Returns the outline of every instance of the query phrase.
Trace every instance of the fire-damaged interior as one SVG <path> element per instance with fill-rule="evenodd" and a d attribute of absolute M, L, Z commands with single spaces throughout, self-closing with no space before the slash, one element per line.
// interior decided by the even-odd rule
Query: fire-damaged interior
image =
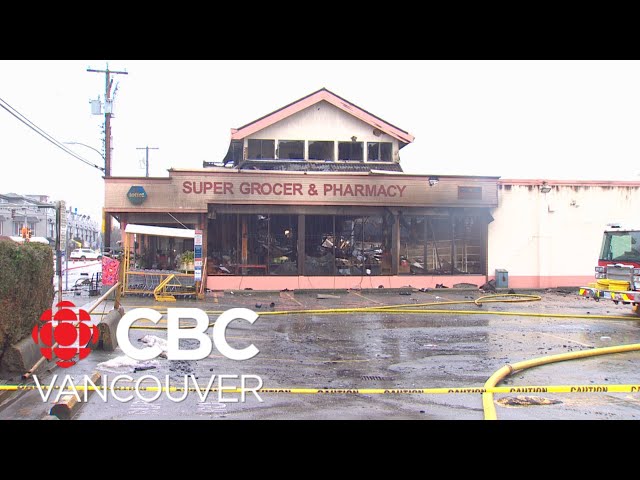
<path fill-rule="evenodd" d="M 382 208 L 379 214 L 325 215 L 272 214 L 266 211 L 262 213 L 220 213 L 208 221 L 208 275 L 305 275 L 309 276 L 392 275 L 394 229 L 398 228 L 397 274 L 420 275 L 485 274 L 486 266 L 486 236 L 488 221 L 487 214 L 467 214 L 454 212 L 446 215 L 398 215 L 398 223 L 390 210 Z M 302 224 L 303 233 L 299 232 Z"/>

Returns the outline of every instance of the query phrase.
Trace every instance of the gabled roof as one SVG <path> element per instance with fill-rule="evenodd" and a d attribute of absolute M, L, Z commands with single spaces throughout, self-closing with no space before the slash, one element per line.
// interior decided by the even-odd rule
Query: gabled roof
<path fill-rule="evenodd" d="M 406 144 L 413 142 L 415 137 L 407 132 L 391 124 L 338 96 L 325 88 L 323 88 L 287 105 L 252 122 L 237 129 L 231 129 L 231 136 L 232 140 L 238 140 L 246 137 L 275 123 L 323 100 L 346 112 Z"/>

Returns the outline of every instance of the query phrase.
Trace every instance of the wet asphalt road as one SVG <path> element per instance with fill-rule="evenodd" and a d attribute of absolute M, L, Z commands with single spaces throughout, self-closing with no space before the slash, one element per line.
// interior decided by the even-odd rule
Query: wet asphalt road
<path fill-rule="evenodd" d="M 430 308 L 473 311 L 481 314 L 450 313 L 411 314 L 371 313 L 262 315 L 252 326 L 246 322 L 232 322 L 227 333 L 231 345 L 241 349 L 252 343 L 261 351 L 256 357 L 242 362 L 227 359 L 214 350 L 207 359 L 196 361 L 170 361 L 162 358 L 137 364 L 99 365 L 122 355 L 120 348 L 113 352 L 97 351 L 70 369 L 55 368 L 41 379 L 49 382 L 52 374 L 80 376 L 98 370 L 110 379 L 119 374 L 129 374 L 135 379 L 147 374 L 171 378 L 172 385 L 182 385 L 184 375 L 194 374 L 203 388 L 213 374 L 260 376 L 266 388 L 387 388 L 482 387 L 488 378 L 503 365 L 537 357 L 604 346 L 640 343 L 640 321 L 631 315 L 630 307 L 580 298 L 573 293 L 543 292 L 522 292 L 541 295 L 542 300 L 536 302 L 447 305 Z M 203 402 L 192 392 L 182 402 L 172 402 L 163 394 L 153 403 L 136 398 L 123 404 L 111 398 L 105 403 L 95 393 L 81 409 L 75 419 L 422 419 L 479 420 L 483 418 L 481 394 L 406 394 L 402 395 L 261 393 L 262 403 L 249 393 L 244 403 L 220 403 L 214 391 Z M 438 289 L 425 292 L 412 291 L 410 295 L 400 295 L 397 291 L 335 292 L 339 299 L 316 299 L 316 293 L 264 293 L 245 291 L 208 296 L 204 302 L 184 300 L 170 306 L 198 307 L 211 312 L 246 306 L 258 313 L 284 310 L 365 307 L 382 305 L 475 300 L 482 292 Z M 538 393 L 525 395 L 559 402 L 548 405 L 508 406 L 499 402 L 519 395 L 495 394 L 497 419 L 640 419 L 640 393 Z M 513 374 L 498 386 L 559 385 L 640 384 L 640 352 L 629 352 L 541 366 Z M 52 402 L 43 402 L 37 391 L 18 393 L 0 406 L 0 418 L 45 418 Z M 599 315 L 623 315 L 629 319 L 560 318 L 495 315 L 490 312 L 532 312 L 540 314 Z M 151 336 L 166 339 L 165 330 L 131 330 L 130 338 L 135 345 L 140 340 L 153 341 Z M 125 309 L 159 304 L 148 298 L 124 297 Z M 226 398 L 239 398 L 239 394 L 226 393 Z M 224 384 L 238 385 L 240 380 L 230 380 Z M 133 373 L 136 367 L 154 367 Z M 213 322 L 218 314 L 211 313 Z"/>

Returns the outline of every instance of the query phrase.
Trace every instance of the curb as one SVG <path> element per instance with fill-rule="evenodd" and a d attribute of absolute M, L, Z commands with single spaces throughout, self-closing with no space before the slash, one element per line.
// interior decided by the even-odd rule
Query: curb
<path fill-rule="evenodd" d="M 20 373 L 24 373 L 30 369 L 39 361 L 42 356 L 39 345 L 34 343 L 30 335 L 14 345 L 10 346 L 3 357 L 0 368 L 9 372 Z M 35 373 L 49 364 L 44 361 L 38 368 Z"/>
<path fill-rule="evenodd" d="M 118 324 L 124 313 L 124 308 L 122 307 L 113 310 L 106 315 L 98 325 L 99 333 L 99 341 L 97 347 L 99 349 L 107 351 L 113 351 L 118 347 L 116 331 Z"/>

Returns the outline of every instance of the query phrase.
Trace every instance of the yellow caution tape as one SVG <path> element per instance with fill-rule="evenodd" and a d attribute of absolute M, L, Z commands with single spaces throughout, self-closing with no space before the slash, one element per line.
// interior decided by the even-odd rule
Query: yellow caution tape
<path fill-rule="evenodd" d="M 532 386 L 495 387 L 487 388 L 483 387 L 433 388 L 393 388 L 389 389 L 379 388 L 291 388 L 262 388 L 255 391 L 259 393 L 315 394 L 388 394 L 392 395 L 399 394 L 472 394 L 495 393 L 505 394 L 516 393 L 640 393 L 640 384 L 589 385 Z M 181 392 L 186 390 L 190 392 L 203 392 L 207 389 L 177 387 L 137 386 L 108 386 L 76 385 L 75 389 L 79 391 L 89 390 L 144 391 L 156 392 L 160 391 Z M 11 391 L 38 390 L 36 385 L 0 385 L 0 391 Z M 60 386 L 40 385 L 41 390 L 60 390 Z M 241 388 L 224 388 L 224 392 L 233 393 L 243 393 Z M 207 390 L 214 392 L 220 390 L 217 388 L 211 388 Z M 73 391 L 72 387 L 67 387 L 63 390 Z"/>

